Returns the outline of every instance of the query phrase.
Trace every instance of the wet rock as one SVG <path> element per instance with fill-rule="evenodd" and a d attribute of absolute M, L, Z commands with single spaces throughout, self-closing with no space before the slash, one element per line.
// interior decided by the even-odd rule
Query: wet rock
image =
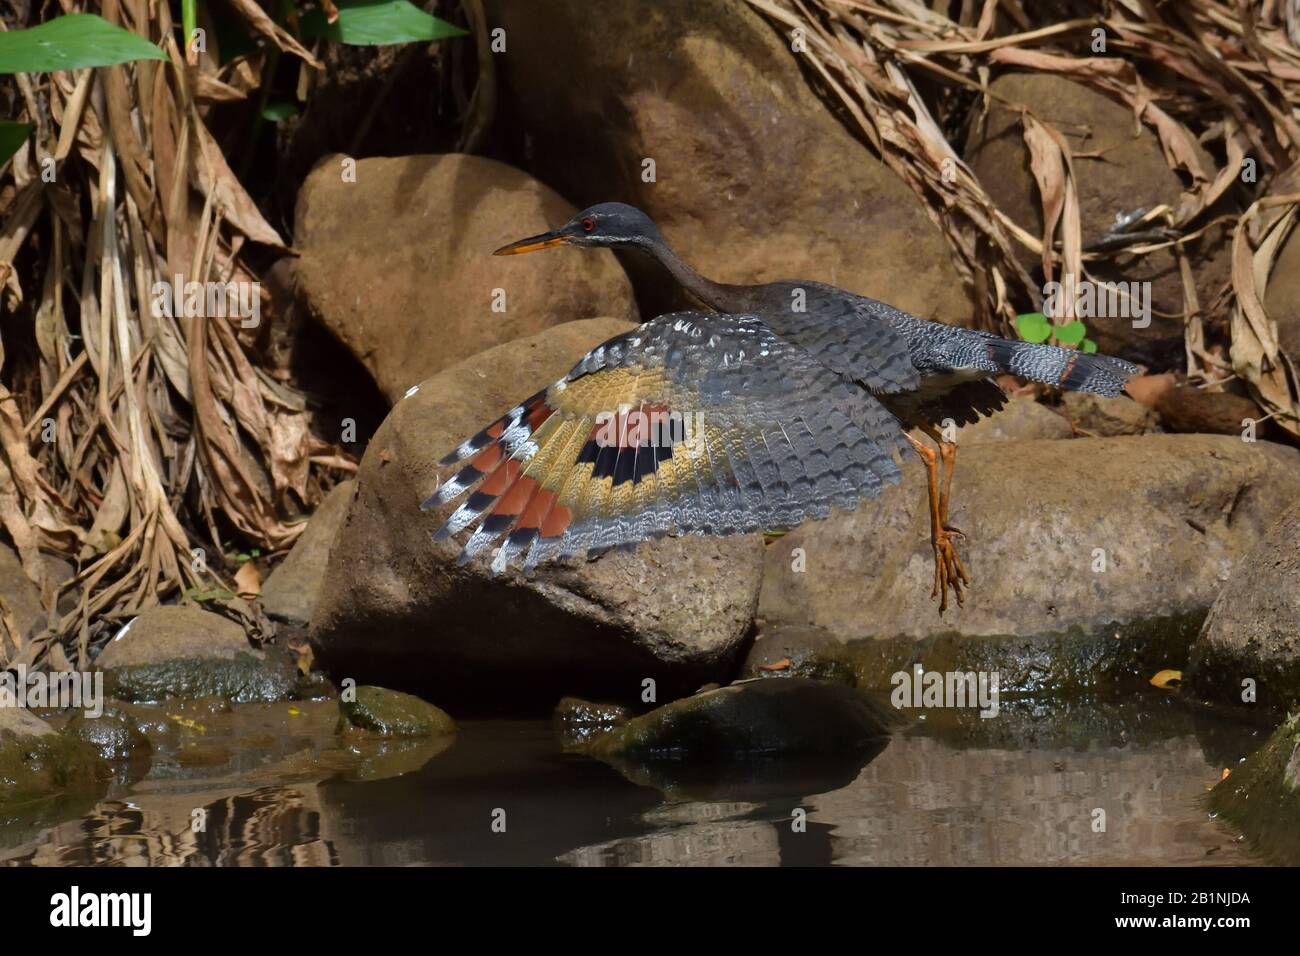
<path fill-rule="evenodd" d="M 1246 679 L 1252 680 L 1257 702 L 1274 709 L 1289 708 L 1300 702 L 1300 546 L 1300 499 L 1259 537 L 1254 547 L 1237 565 L 1217 597 L 1192 650 L 1186 676 L 1196 694 L 1229 703 L 1243 703 Z"/>
<path fill-rule="evenodd" d="M 895 730 L 904 722 L 893 709 L 866 694 L 840 685 L 799 678 L 747 681 L 672 702 L 626 723 L 589 743 L 587 753 L 602 758 L 665 758 L 677 760 L 701 760 L 742 755 L 805 755 L 855 751 Z"/>
<path fill-rule="evenodd" d="M 1225 391 L 1210 391 L 1184 384 L 1164 392 L 1157 401 L 1156 410 L 1165 429 L 1170 432 L 1209 433 L 1241 436 L 1245 430 L 1245 420 L 1259 420 L 1264 414 L 1252 399 Z M 1263 437 L 1270 423 L 1262 423 L 1257 426 L 1256 437 Z"/>
<path fill-rule="evenodd" d="M 92 746 L 74 737 L 56 733 L 47 723 L 20 706 L 0 708 L 0 809 L 6 813 L 21 805 L 48 798 L 60 798 L 101 793 L 109 776 L 108 769 Z"/>
<path fill-rule="evenodd" d="M 1063 396 L 1064 408 L 1073 426 L 1083 433 L 1092 437 L 1110 437 L 1124 435 L 1138 435 L 1157 430 L 1157 417 L 1154 410 L 1125 396 L 1111 397 L 1079 392 L 1066 392 Z"/>
<path fill-rule="evenodd" d="M 617 704 L 592 702 L 579 698 L 566 696 L 557 704 L 553 718 L 567 726 L 596 726 L 609 727 L 626 722 L 631 717 L 631 712 L 627 707 Z"/>
<path fill-rule="evenodd" d="M 1300 715 L 1292 715 L 1274 733 L 1265 744 L 1242 764 L 1231 769 L 1231 773 L 1215 787 L 1210 796 L 1211 808 L 1246 835 L 1254 849 L 1276 865 L 1300 866 Z"/>
<path fill-rule="evenodd" d="M 194 698 L 215 695 L 237 702 L 281 700 L 294 694 L 299 680 L 294 663 L 281 653 L 268 653 L 251 648 L 240 625 L 218 615 L 189 606 L 161 606 L 144 611 L 120 631 L 101 651 L 95 664 L 105 672 L 105 687 L 110 695 L 126 701 L 155 701 L 173 697 Z"/>
<path fill-rule="evenodd" d="M 1054 74 L 1007 73 L 993 80 L 987 121 L 972 126 L 965 157 L 991 197 L 1016 223 L 1038 237 L 1042 231 L 1041 206 L 1017 107 L 1021 104 L 1057 129 L 1073 149 L 1084 244 L 1099 239 L 1120 215 L 1166 203 L 1176 208 L 1183 189 L 1182 180 L 1167 164 L 1158 137 L 1146 127 L 1135 137 L 1132 109 L 1082 84 Z M 1101 351 L 1149 364 L 1169 361 L 1168 355 L 1182 355 L 1183 322 L 1176 317 L 1184 311 L 1181 274 L 1175 256 L 1165 249 L 1140 257 L 1120 257 L 1089 264 L 1089 272 L 1101 281 L 1151 281 L 1151 325 L 1134 329 L 1131 318 L 1084 319 Z M 1201 301 L 1211 301 L 1230 273 L 1226 231 L 1215 229 L 1188 245 Z M 1021 262 L 1032 271 L 1041 259 L 1025 249 Z"/>
<path fill-rule="evenodd" d="M 390 402 L 427 377 L 498 344 L 571 320 L 603 315 L 637 318 L 630 283 L 611 253 L 598 251 L 567 255 L 492 257 L 493 250 L 513 239 L 544 231 L 569 219 L 576 210 L 552 190 L 518 170 L 484 157 L 453 155 L 358 159 L 355 182 L 342 181 L 340 156 L 328 157 L 317 166 L 299 193 L 295 242 L 303 251 L 295 266 L 297 285 L 310 312 L 362 361 Z"/>
<path fill-rule="evenodd" d="M 847 641 L 837 649 L 829 646 L 810 657 L 809 665 L 835 666 L 840 673 L 851 674 L 853 683 L 860 688 L 890 693 L 896 675 L 922 663 L 926 671 L 997 674 L 1000 694 L 1026 697 L 1074 700 L 1098 692 L 1147 690 L 1152 674 L 1185 661 L 1206 615 L 1203 610 L 1163 617 L 1136 619 L 1103 627 L 1072 627 L 1025 636 L 998 634 L 977 636 L 942 630 L 923 638 L 906 637 Z"/>
<path fill-rule="evenodd" d="M 260 601 L 267 615 L 274 619 L 305 626 L 310 620 L 337 530 L 343 521 L 355 489 L 355 481 L 349 480 L 340 483 L 329 493 L 311 518 L 308 525 L 285 558 L 271 573 L 262 587 Z"/>
<path fill-rule="evenodd" d="M 627 707 L 616 704 L 593 702 L 574 697 L 566 696 L 556 706 L 553 717 L 558 726 L 564 745 L 567 749 L 576 749 L 586 741 L 605 733 L 627 721 L 633 714 Z"/>
<path fill-rule="evenodd" d="M 751 621 L 760 577 L 763 545 L 760 537 L 665 539 L 589 561 L 543 566 L 528 578 L 515 571 L 492 577 L 485 561 L 455 565 L 462 542 L 430 540 L 450 509 L 422 515 L 418 507 L 445 473 L 436 462 L 460 442 L 527 395 L 565 373 L 586 350 L 628 327 L 626 323 L 604 319 L 572 323 L 496 348 L 435 376 L 397 405 L 371 442 L 358 474 L 356 496 L 334 546 L 310 633 L 318 660 L 333 676 L 413 691 L 464 710 L 548 709 L 565 692 L 596 698 L 628 699 L 640 695 L 643 680 L 656 679 L 661 696 L 685 693 L 711 679 L 729 677 Z"/>
<path fill-rule="evenodd" d="M 378 687 L 361 686 L 356 688 L 354 699 L 341 698 L 339 703 L 340 717 L 340 730 L 355 729 L 385 737 L 423 737 L 454 733 L 457 727 L 448 714 L 431 704 L 411 695 Z"/>
<path fill-rule="evenodd" d="M 758 616 L 769 623 L 820 626 L 842 640 L 937 637 L 943 635 L 1026 638 L 1046 634 L 1107 634 L 1119 623 L 1179 618 L 1205 612 L 1232 571 L 1286 505 L 1300 497 L 1300 451 L 1266 442 L 1248 443 L 1227 436 L 1149 435 L 1137 437 L 1028 442 L 971 447 L 960 455 L 952 490 L 951 522 L 969 536 L 959 547 L 973 582 L 967 603 L 941 617 L 930 597 L 933 573 L 923 475 L 917 464 L 905 464 L 903 482 L 851 513 L 804 525 L 774 543 L 768 551 Z"/>
<path fill-rule="evenodd" d="M 351 782 L 371 782 L 396 778 L 421 769 L 433 759 L 444 753 L 454 745 L 456 737 L 450 733 L 426 737 L 377 738 L 363 741 L 352 740 L 347 751 L 350 761 L 338 771 L 341 779 Z"/>
<path fill-rule="evenodd" d="M 581 206 L 611 199 L 633 203 L 652 215 L 678 253 L 709 277 L 732 283 L 799 278 L 824 281 L 889 302 L 921 316 L 955 322 L 966 318 L 971 308 L 951 263 L 948 245 L 907 186 L 844 128 L 812 91 L 787 40 L 742 0 L 609 0 L 596 4 L 575 0 L 541 4 L 493 0 L 486 5 L 490 27 L 503 27 L 509 39 L 508 53 L 495 57 L 502 104 L 527 139 L 519 149 L 533 160 L 540 176 Z M 647 311 L 662 312 L 682 302 L 681 295 L 647 263 L 628 258 Z M 646 160 L 654 161 L 653 181 L 645 179 Z"/>
<path fill-rule="evenodd" d="M 152 750 L 152 745 L 135 720 L 124 709 L 109 707 L 99 716 L 89 716 L 84 712 L 76 713 L 62 731 L 67 735 L 92 745 L 101 758 L 111 763 L 123 762 L 148 764 Z"/>

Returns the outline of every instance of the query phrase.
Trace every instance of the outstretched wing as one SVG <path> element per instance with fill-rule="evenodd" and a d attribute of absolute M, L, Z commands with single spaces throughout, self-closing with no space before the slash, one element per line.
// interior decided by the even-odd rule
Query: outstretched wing
<path fill-rule="evenodd" d="M 434 536 L 440 540 L 479 522 L 460 555 L 462 563 L 506 536 L 491 566 L 498 572 L 526 550 L 525 570 L 548 558 L 602 550 L 668 534 L 726 534 L 790 528 L 809 518 L 824 517 L 834 505 L 849 508 L 900 476 L 893 452 L 906 443 L 900 422 L 870 395 L 775 334 L 755 316 L 680 313 L 658 317 L 593 349 L 564 377 L 460 445 L 442 464 L 465 463 L 422 506 L 428 510 L 471 492 Z"/>

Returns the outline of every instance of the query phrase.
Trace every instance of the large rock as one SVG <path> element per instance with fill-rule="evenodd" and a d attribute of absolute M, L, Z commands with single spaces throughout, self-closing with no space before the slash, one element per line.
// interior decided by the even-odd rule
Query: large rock
<path fill-rule="evenodd" d="M 263 586 L 260 595 L 262 607 L 270 618 L 304 626 L 310 621 L 335 536 L 345 517 L 355 489 L 355 481 L 347 480 L 334 487 L 312 516 L 307 527 L 297 540 L 287 556 L 272 572 Z"/>
<path fill-rule="evenodd" d="M 763 541 L 758 537 L 665 539 L 588 562 L 544 566 L 527 579 L 517 571 L 493 578 L 484 559 L 456 566 L 461 542 L 430 539 L 450 509 L 425 515 L 418 508 L 446 472 L 436 464 L 444 454 L 524 397 L 563 375 L 586 350 L 629 327 L 624 321 L 601 319 L 570 323 L 490 350 L 423 382 L 418 391 L 398 403 L 371 442 L 358 473 L 356 496 L 334 546 L 310 630 L 319 661 L 337 678 L 409 690 L 446 704 L 497 710 L 548 706 L 565 693 L 616 700 L 637 698 L 644 679 L 658 680 L 661 698 L 728 674 L 752 619 L 761 571 Z"/>
<path fill-rule="evenodd" d="M 241 626 L 224 617 L 192 606 L 159 606 L 147 609 L 122 628 L 100 652 L 94 663 L 105 672 L 105 685 L 110 695 L 128 701 L 155 701 L 168 698 L 224 697 L 236 702 L 279 700 L 294 695 L 299 680 L 293 663 L 281 652 L 268 653 L 251 647 Z"/>
<path fill-rule="evenodd" d="M 976 422 L 956 430 L 955 438 L 960 446 L 1007 441 L 1022 441 L 1034 439 L 1067 439 L 1072 437 L 1073 432 L 1069 419 L 1047 406 L 1031 399 L 1020 398 L 1009 400 L 1004 408 L 995 414 L 981 418 Z"/>
<path fill-rule="evenodd" d="M 802 526 L 768 549 L 759 613 L 768 625 L 796 624 L 822 627 L 842 640 L 937 637 L 948 633 L 1001 638 L 1061 633 L 1073 627 L 1105 631 L 1111 624 L 1204 613 L 1232 571 L 1287 503 L 1300 498 L 1300 451 L 1282 446 L 1209 435 L 1149 435 L 1134 437 L 977 445 L 960 453 L 952 489 L 951 522 L 969 535 L 959 548 L 973 581 L 968 601 L 941 618 L 930 596 L 933 575 L 923 474 L 914 464 L 905 465 L 903 483 L 853 512 Z"/>
<path fill-rule="evenodd" d="M 520 171 L 490 159 L 456 154 L 358 159 L 355 182 L 343 181 L 339 155 L 321 161 L 299 193 L 295 242 L 302 253 L 295 266 L 297 285 L 310 311 L 365 364 L 391 402 L 429 376 L 487 348 L 565 321 L 604 314 L 636 319 L 629 281 L 611 254 L 600 250 L 579 254 L 497 258 L 490 253 L 512 239 L 543 231 L 570 218 L 576 210 L 555 192 Z M 493 311 L 498 289 L 504 294 L 504 311 Z"/>
<path fill-rule="evenodd" d="M 542 3 L 489 0 L 488 26 L 505 28 L 508 51 L 495 57 L 504 107 L 511 110 L 541 177 L 581 205 L 616 199 L 637 205 L 654 217 L 672 246 L 699 270 L 720 281 L 821 280 L 889 302 L 926 318 L 963 322 L 971 312 L 944 239 L 909 188 L 846 130 L 811 91 L 789 42 L 743 0 L 601 0 L 558 0 Z M 628 255 L 644 304 L 658 313 L 682 302 L 671 285 Z M 653 182 L 642 178 L 646 159 L 655 162 Z"/>
<path fill-rule="evenodd" d="M 1157 136 L 1145 127 L 1135 136 L 1132 109 L 1068 78 L 1044 73 L 1006 73 L 990 83 L 990 107 L 986 122 L 972 126 L 966 149 L 966 159 L 993 201 L 1019 225 L 1038 237 L 1042 231 L 1041 201 L 1023 135 L 1019 105 L 1056 127 L 1073 149 L 1084 244 L 1100 238 L 1114 223 L 1117 215 L 1166 204 L 1176 208 L 1184 187 L 1178 174 L 1169 168 Z M 1084 319 L 1101 351 L 1147 363 L 1167 364 L 1170 355 L 1181 357 L 1183 294 L 1178 262 L 1170 251 L 1162 250 L 1139 257 L 1119 257 L 1089 264 L 1089 272 L 1100 281 L 1151 281 L 1151 326 L 1136 329 L 1129 318 Z M 1185 246 L 1192 260 L 1201 302 L 1212 301 L 1228 277 L 1229 265 L 1225 231 L 1216 228 Z M 1026 249 L 1021 262 L 1032 270 L 1042 259 Z"/>
<path fill-rule="evenodd" d="M 1252 679 L 1257 703 L 1277 709 L 1289 707 L 1300 701 L 1300 544 L 1300 502 L 1295 503 L 1267 532 L 1260 535 L 1254 549 L 1239 563 L 1218 596 L 1193 647 L 1187 677 L 1196 691 L 1205 696 L 1239 704 L 1243 702 L 1243 680 Z"/>
<path fill-rule="evenodd" d="M 1300 363 L 1300 234 L 1294 231 L 1283 244 L 1268 280 L 1265 298 L 1265 307 L 1270 318 L 1277 323 L 1278 344 L 1294 363 Z"/>

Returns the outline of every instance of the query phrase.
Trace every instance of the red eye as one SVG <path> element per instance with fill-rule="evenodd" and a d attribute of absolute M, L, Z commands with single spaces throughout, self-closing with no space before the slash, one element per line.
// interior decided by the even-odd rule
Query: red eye
<path fill-rule="evenodd" d="M 589 218 L 584 218 L 581 224 L 584 230 L 589 233 L 593 231 L 595 224 L 593 219 Z"/>

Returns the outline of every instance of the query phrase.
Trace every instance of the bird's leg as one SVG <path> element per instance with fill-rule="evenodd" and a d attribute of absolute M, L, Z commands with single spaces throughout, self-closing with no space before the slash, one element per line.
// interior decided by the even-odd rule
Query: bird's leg
<path fill-rule="evenodd" d="M 944 530 L 952 533 L 959 537 L 965 537 L 964 533 L 948 523 L 950 493 L 957 451 L 957 443 L 944 438 L 942 433 L 930 425 L 923 425 L 919 428 L 938 445 L 944 473 L 939 501 L 939 509 L 940 527 Z"/>
<path fill-rule="evenodd" d="M 963 587 L 970 583 L 953 543 L 953 538 L 960 534 L 945 527 L 947 483 L 942 494 L 939 488 L 938 470 L 940 455 L 920 441 L 908 435 L 908 439 L 926 466 L 927 476 L 932 548 L 934 553 L 935 573 L 931 596 L 940 598 L 940 614 L 948 607 L 948 591 L 950 587 L 959 606 L 964 602 Z M 951 459 L 950 454 L 944 454 L 945 463 Z"/>

